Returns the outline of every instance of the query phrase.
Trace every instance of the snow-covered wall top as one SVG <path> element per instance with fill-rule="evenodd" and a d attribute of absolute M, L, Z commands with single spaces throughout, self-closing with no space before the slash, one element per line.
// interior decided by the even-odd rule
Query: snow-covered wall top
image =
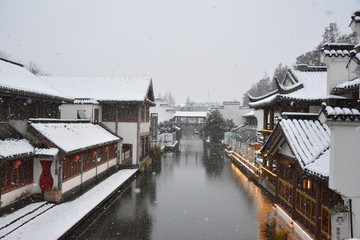
<path fill-rule="evenodd" d="M 31 154 L 34 152 L 34 147 L 30 144 L 28 140 L 24 139 L 9 139 L 5 140 L 0 140 L 0 159 L 5 158 L 16 156 L 16 155 Z"/>
<path fill-rule="evenodd" d="M 94 146 L 108 143 L 119 140 L 119 138 L 98 125 L 90 123 L 31 123 L 30 125 L 41 134 L 60 148 L 66 152 L 70 152 Z"/>
<path fill-rule="evenodd" d="M 39 95 L 42 95 L 50 97 L 54 97 L 64 99 L 69 99 L 69 97 L 50 86 L 39 78 L 30 72 L 25 68 L 15 64 L 4 61 L 0 59 L 0 88 L 3 89 L 13 91 L 17 91 Z"/>
<path fill-rule="evenodd" d="M 100 101 L 145 101 L 151 86 L 151 78 L 141 77 L 59 77 L 45 76 L 40 78 L 58 90 L 74 98 L 93 99 Z"/>
<path fill-rule="evenodd" d="M 35 148 L 35 155 L 40 155 L 51 156 L 55 156 L 57 155 L 59 151 L 58 148 Z"/>
<path fill-rule="evenodd" d="M 284 119 L 282 119 L 279 123 L 294 154 L 296 158 L 299 162 L 301 166 L 304 170 L 306 166 L 319 160 L 322 155 L 324 155 L 322 161 L 327 161 L 327 167 L 329 167 L 329 157 L 323 153 L 329 150 L 330 144 L 330 128 L 325 124 L 321 124 L 317 119 L 316 121 L 310 120 Z M 311 167 L 314 172 L 318 171 L 315 168 L 316 164 Z M 321 172 L 325 172 L 322 169 Z"/>

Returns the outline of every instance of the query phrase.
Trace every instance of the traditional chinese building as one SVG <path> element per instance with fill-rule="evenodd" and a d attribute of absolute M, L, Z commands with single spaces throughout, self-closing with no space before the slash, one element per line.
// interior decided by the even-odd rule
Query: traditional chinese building
<path fill-rule="evenodd" d="M 28 136 L 36 147 L 35 152 L 35 169 L 43 169 L 35 174 L 34 182 L 38 182 L 37 191 L 43 192 L 54 188 L 62 190 L 63 194 L 82 186 L 100 175 L 116 170 L 117 156 L 117 147 L 120 143 L 120 138 L 98 125 L 87 121 L 81 122 L 75 121 L 30 119 L 28 131 Z"/>
<path fill-rule="evenodd" d="M 127 77 L 42 77 L 44 81 L 55 88 L 75 98 L 75 104 L 69 104 L 61 106 L 61 118 L 79 118 L 80 115 L 90 119 L 95 122 L 97 121 L 116 135 L 120 134 L 123 139 L 122 148 L 122 160 L 121 165 L 137 165 L 149 156 L 152 140 L 151 141 L 149 108 L 155 105 L 152 81 L 150 78 Z"/>
<path fill-rule="evenodd" d="M 0 61 L 0 150 L 0 178 L 1 190 L 0 195 L 1 203 L 1 207 L 6 206 L 17 200 L 37 192 L 34 187 L 34 173 L 37 169 L 34 166 L 34 158 L 36 154 L 32 143 L 26 139 L 26 135 L 29 118 L 55 118 L 59 116 L 59 112 L 58 107 L 64 102 L 69 102 L 73 100 L 48 85 L 30 72 L 20 64 L 1 58 Z"/>
<path fill-rule="evenodd" d="M 331 131 L 327 125 L 321 123 L 314 117 L 309 117 L 309 115 L 299 115 L 293 116 L 284 114 L 272 133 L 262 148 L 261 153 L 265 156 L 263 165 L 270 174 L 262 175 L 266 179 L 268 183 L 272 184 L 275 190 L 276 204 L 276 209 L 278 213 L 284 212 L 288 215 L 277 216 L 279 223 L 295 237 L 299 237 L 304 231 L 315 239 L 329 239 L 331 235 L 331 224 L 330 209 L 337 204 L 343 202 L 341 196 L 329 187 L 330 140 Z M 299 225 L 299 229 L 289 229 L 289 224 L 293 222 Z"/>
<path fill-rule="evenodd" d="M 255 97 L 249 96 L 250 101 L 249 106 L 255 109 L 256 115 L 258 118 L 258 130 L 264 134 L 265 139 L 274 128 L 278 118 L 284 112 L 318 113 L 321 108 L 321 103 L 327 95 L 326 90 L 327 76 L 326 67 L 315 67 L 304 65 L 299 65 L 296 69 L 292 68 L 289 68 L 284 80 L 276 80 L 277 85 L 277 89 L 263 96 Z M 260 109 L 263 114 L 258 114 Z"/>

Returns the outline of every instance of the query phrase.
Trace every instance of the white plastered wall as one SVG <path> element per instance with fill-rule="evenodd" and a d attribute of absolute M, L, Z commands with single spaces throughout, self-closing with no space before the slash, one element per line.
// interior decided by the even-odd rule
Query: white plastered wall
<path fill-rule="evenodd" d="M 257 119 L 257 129 L 258 131 L 262 129 L 263 129 L 264 117 L 264 111 L 261 109 L 255 109 L 254 111 L 254 115 Z"/>
<path fill-rule="evenodd" d="M 350 72 L 346 67 L 348 63 L 349 58 L 347 57 L 324 57 L 322 54 L 322 62 L 324 62 L 327 66 L 327 95 L 330 95 L 332 89 L 338 85 L 345 82 L 346 81 L 351 80 L 357 77 L 356 74 Z"/>
<path fill-rule="evenodd" d="M 327 121 L 328 124 L 331 129 L 330 165 L 329 178 L 329 187 L 342 195 L 345 200 L 352 199 L 353 211 L 353 215 L 354 237 L 360 238 L 360 176 L 359 172 L 360 166 L 360 160 L 357 149 L 360 142 L 360 127 L 359 122 Z"/>
<path fill-rule="evenodd" d="M 224 104 L 222 109 L 219 110 L 222 115 L 224 119 L 232 119 L 235 124 L 236 125 L 240 125 L 242 122 L 242 116 L 240 110 L 240 103 L 238 104 Z"/>
<path fill-rule="evenodd" d="M 118 135 L 122 137 L 123 139 L 122 144 L 132 144 L 132 158 L 133 164 L 137 164 L 138 160 L 137 147 L 138 149 L 137 142 L 138 135 L 137 130 L 137 122 L 118 122 Z M 115 133 L 115 122 L 103 122 L 104 125 L 108 128 L 114 133 Z"/>
<path fill-rule="evenodd" d="M 95 116 L 95 109 L 99 109 L 99 122 L 101 122 L 102 118 L 102 108 L 100 105 L 86 104 L 63 104 L 59 107 L 60 111 L 60 118 L 63 119 L 77 119 L 77 111 L 80 110 L 85 110 L 85 114 L 86 118 L 91 120 L 91 122 L 94 122 Z"/>
<path fill-rule="evenodd" d="M 27 185 L 22 187 L 6 193 L 5 194 L 1 194 L 1 207 L 4 207 L 16 201 L 20 198 L 36 193 L 35 189 L 34 184 L 29 184 Z"/>

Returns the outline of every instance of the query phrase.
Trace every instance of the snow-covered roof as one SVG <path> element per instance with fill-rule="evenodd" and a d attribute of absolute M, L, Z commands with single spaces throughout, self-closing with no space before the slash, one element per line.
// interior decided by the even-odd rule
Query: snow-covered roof
<path fill-rule="evenodd" d="M 59 149 L 57 148 L 35 148 L 35 155 L 49 156 L 53 156 L 53 157 L 57 155 L 59 151 Z"/>
<path fill-rule="evenodd" d="M 317 175 L 321 177 L 325 178 L 329 177 L 330 159 L 330 149 L 328 149 L 321 155 L 312 163 L 308 164 L 305 168 L 305 170 L 312 174 Z"/>
<path fill-rule="evenodd" d="M 0 140 L 0 159 L 6 158 L 19 156 L 27 154 L 33 154 L 34 150 L 34 147 L 30 144 L 28 140 L 24 139 L 8 139 L 4 140 Z"/>
<path fill-rule="evenodd" d="M 45 76 L 40 78 L 58 90 L 74 98 L 81 99 L 95 99 L 98 101 L 145 101 L 148 97 L 148 93 L 150 93 L 150 100 L 154 101 L 151 78 L 145 77 L 61 77 Z"/>
<path fill-rule="evenodd" d="M 325 124 L 320 123 L 318 120 L 298 119 L 281 119 L 276 126 L 274 130 L 260 151 L 264 154 L 279 151 L 278 147 L 283 145 L 286 141 L 299 164 L 301 168 L 319 176 L 324 177 L 328 176 L 330 156 L 329 158 L 330 140 L 330 128 Z M 279 133 L 283 136 L 279 138 Z"/>
<path fill-rule="evenodd" d="M 21 93 L 25 95 L 31 95 L 42 96 L 48 98 L 55 98 L 61 100 L 73 100 L 67 96 L 50 86 L 38 77 L 33 74 L 21 65 L 6 60 L 0 59 L 0 90 L 2 90 Z"/>
<path fill-rule="evenodd" d="M 334 88 L 332 89 L 332 93 L 337 93 L 339 94 L 344 93 L 355 90 L 359 92 L 360 78 L 356 78 L 350 81 L 347 81 L 338 85 Z"/>
<path fill-rule="evenodd" d="M 74 104 L 99 104 L 99 102 L 98 101 L 94 99 L 84 98 L 77 98 L 74 100 Z"/>
<path fill-rule="evenodd" d="M 53 143 L 58 147 L 67 153 L 108 143 L 114 142 L 119 140 L 119 138 L 98 125 L 90 123 L 57 123 L 30 123 L 31 127 L 32 127 L 42 135 Z"/>
<path fill-rule="evenodd" d="M 313 162 L 325 152 L 330 146 L 330 128 L 325 124 L 321 124 L 318 120 L 314 121 L 310 120 L 284 119 L 282 119 L 279 123 L 294 154 L 296 158 L 299 162 L 303 169 L 307 165 Z"/>
<path fill-rule="evenodd" d="M 174 117 L 200 117 L 198 118 L 203 117 L 201 118 L 206 117 L 207 117 L 207 113 L 209 112 L 204 112 L 188 111 L 176 111 L 176 114 L 175 112 Z"/>
<path fill-rule="evenodd" d="M 305 71 L 295 70 L 291 68 L 287 72 L 287 77 L 291 78 L 295 84 L 291 86 L 286 87 L 278 82 L 278 92 L 272 91 L 273 94 L 268 96 L 264 98 L 258 97 L 259 101 L 255 98 L 249 99 L 254 101 L 249 103 L 249 107 L 259 107 L 273 104 L 276 101 L 282 101 L 286 100 L 293 101 L 321 101 L 326 95 L 327 74 L 326 71 Z"/>
<path fill-rule="evenodd" d="M 326 118 L 331 118 L 334 120 L 340 119 L 344 121 L 348 119 L 352 121 L 353 121 L 356 119 L 360 120 L 360 112 L 359 110 L 355 108 L 339 107 L 326 106 L 326 103 L 322 111 L 325 115 Z"/>

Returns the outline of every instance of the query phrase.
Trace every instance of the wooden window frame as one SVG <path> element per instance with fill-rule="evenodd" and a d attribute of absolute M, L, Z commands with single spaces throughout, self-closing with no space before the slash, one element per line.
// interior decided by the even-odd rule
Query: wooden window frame
<path fill-rule="evenodd" d="M 291 207 L 292 207 L 292 205 L 291 201 L 292 197 L 291 193 L 292 191 L 293 185 L 292 185 L 284 180 L 280 178 L 279 177 L 278 190 L 278 195 L 280 199 L 281 199 L 287 204 Z M 284 195 L 285 192 L 285 197 Z"/>
<path fill-rule="evenodd" d="M 295 209 L 297 213 L 298 213 L 310 223 L 315 226 L 316 224 L 316 222 L 314 221 L 316 217 L 316 200 L 305 193 L 298 189 L 296 189 L 295 204 Z M 308 207 L 310 204 L 310 210 L 309 207 Z M 305 200 L 305 204 L 304 202 Z"/>

